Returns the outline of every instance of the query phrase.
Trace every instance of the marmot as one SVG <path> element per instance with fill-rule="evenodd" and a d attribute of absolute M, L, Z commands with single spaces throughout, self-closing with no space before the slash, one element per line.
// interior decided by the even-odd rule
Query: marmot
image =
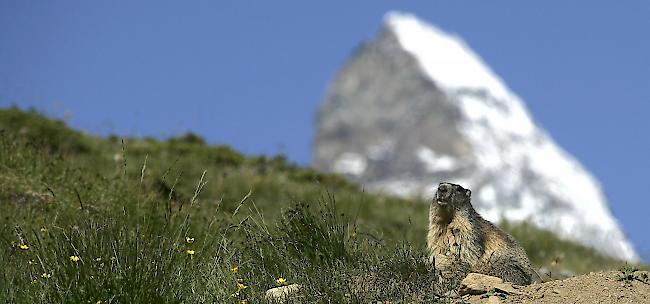
<path fill-rule="evenodd" d="M 503 231 L 490 222 L 482 218 L 474 209 L 471 204 L 471 191 L 455 184 L 449 183 L 440 183 L 430 207 L 429 222 L 427 241 L 428 248 L 438 270 L 453 272 L 458 269 L 499 277 L 506 281 L 520 285 L 526 285 L 530 284 L 535 273 L 524 250 L 511 235 Z"/>

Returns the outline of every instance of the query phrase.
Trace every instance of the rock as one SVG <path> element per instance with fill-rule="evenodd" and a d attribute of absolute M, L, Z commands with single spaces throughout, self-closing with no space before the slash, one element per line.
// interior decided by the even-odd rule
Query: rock
<path fill-rule="evenodd" d="M 301 284 L 290 284 L 292 285 L 283 286 L 275 288 L 270 289 L 265 292 L 265 299 L 270 302 L 275 303 L 286 303 L 289 298 L 293 294 L 294 294 L 302 288 Z"/>
<path fill-rule="evenodd" d="M 462 280 L 461 285 L 459 291 L 460 295 L 467 295 L 465 294 L 477 295 L 485 293 L 493 289 L 497 284 L 503 284 L 503 280 L 500 278 L 481 274 L 475 273 L 469 273 L 466 278 Z"/>
<path fill-rule="evenodd" d="M 462 280 L 459 290 L 459 295 L 476 295 L 483 294 L 492 290 L 506 294 L 523 294 L 523 293 L 514 288 L 512 284 L 505 282 L 500 278 L 476 273 L 470 273 L 466 278 Z"/>
<path fill-rule="evenodd" d="M 499 283 L 501 284 L 496 284 L 494 287 L 495 290 L 508 294 L 523 294 L 523 293 L 517 290 L 512 284 L 508 283 Z"/>
<path fill-rule="evenodd" d="M 501 300 L 498 296 L 494 295 L 493 295 L 488 298 L 487 304 L 499 304 L 503 302 Z"/>

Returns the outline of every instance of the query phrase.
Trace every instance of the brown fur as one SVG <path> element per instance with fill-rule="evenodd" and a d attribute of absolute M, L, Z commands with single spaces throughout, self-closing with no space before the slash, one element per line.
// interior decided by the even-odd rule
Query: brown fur
<path fill-rule="evenodd" d="M 427 242 L 430 253 L 437 269 L 449 272 L 465 271 L 485 274 L 499 277 L 509 282 L 521 285 L 531 284 L 534 271 L 524 250 L 511 236 L 480 216 L 473 208 L 470 201 L 471 192 L 458 185 L 447 183 L 441 183 L 430 208 Z"/>

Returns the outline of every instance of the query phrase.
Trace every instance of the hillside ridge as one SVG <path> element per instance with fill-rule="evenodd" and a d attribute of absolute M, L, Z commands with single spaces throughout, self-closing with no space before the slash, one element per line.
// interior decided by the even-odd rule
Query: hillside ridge
<path fill-rule="evenodd" d="M 292 164 L 282 156 L 245 156 L 225 146 L 209 146 L 199 136 L 188 134 L 168 139 L 103 137 L 82 134 L 36 112 L 0 108 L 0 269 L 0 302 L 31 303 L 40 301 L 103 302 L 176 303 L 189 299 L 199 302 L 261 301 L 265 290 L 278 284 L 278 277 L 308 286 L 305 296 L 315 301 L 324 294 L 335 301 L 346 302 L 348 280 L 359 273 L 374 273 L 397 285 L 374 298 L 396 299 L 427 295 L 417 292 L 432 275 L 424 263 L 428 204 L 422 201 L 369 193 L 338 175 L 324 173 Z M 504 223 L 503 227 L 523 245 L 534 265 L 557 276 L 620 267 L 622 261 L 602 256 L 593 250 L 529 225 Z"/>

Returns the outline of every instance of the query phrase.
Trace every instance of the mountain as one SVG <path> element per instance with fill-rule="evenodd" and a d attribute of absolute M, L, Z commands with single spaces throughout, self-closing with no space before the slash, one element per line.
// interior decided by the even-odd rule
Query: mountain
<path fill-rule="evenodd" d="M 600 184 L 577 160 L 557 145 L 547 132 L 535 123 L 519 96 L 510 91 L 501 79 L 459 37 L 447 33 L 408 14 L 393 12 L 386 15 L 384 28 L 375 40 L 361 45 L 335 78 L 319 111 L 313 149 L 313 166 L 321 170 L 343 174 L 349 179 L 361 183 L 366 189 L 406 197 L 430 198 L 440 181 L 451 181 L 472 189 L 473 203 L 481 215 L 492 221 L 508 220 L 514 222 L 527 221 L 538 227 L 552 231 L 564 238 L 580 242 L 608 255 L 633 262 L 638 261 L 639 257 L 609 209 Z"/>

